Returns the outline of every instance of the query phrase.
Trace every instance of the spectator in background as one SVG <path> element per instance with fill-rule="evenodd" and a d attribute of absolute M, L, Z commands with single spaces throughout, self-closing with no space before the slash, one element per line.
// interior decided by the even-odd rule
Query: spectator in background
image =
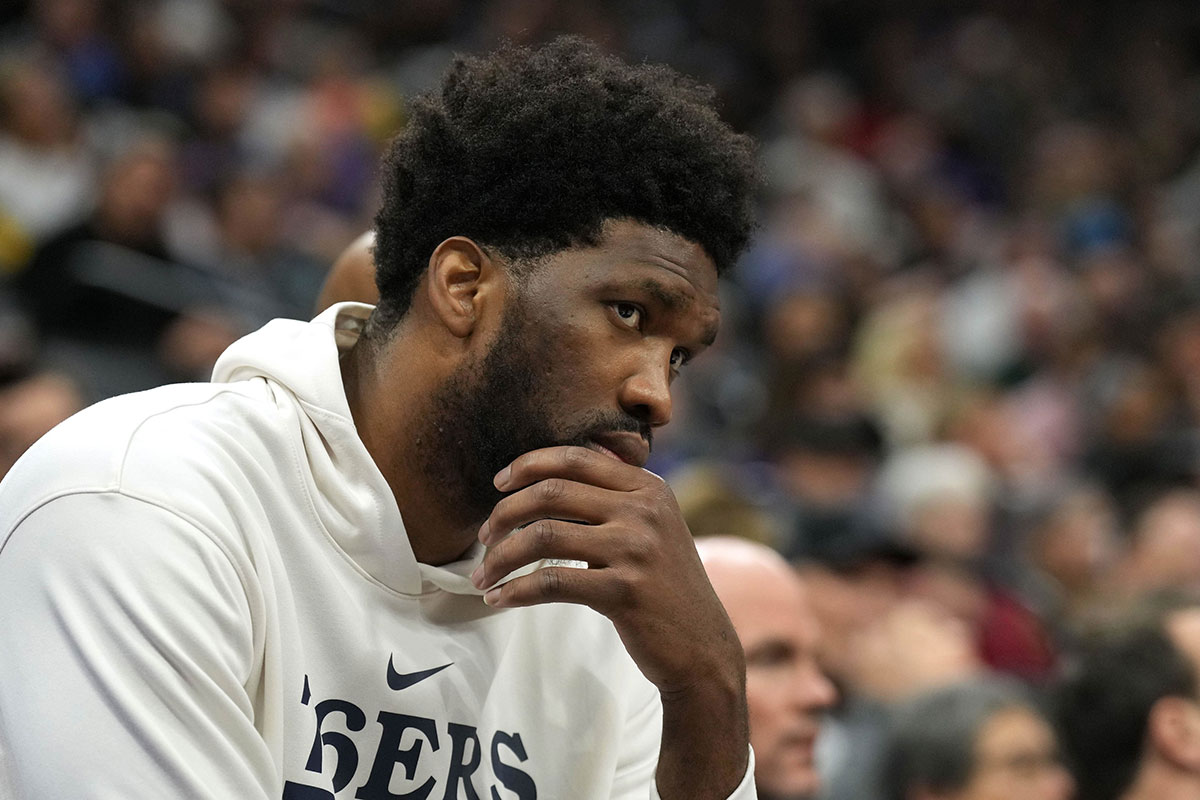
<path fill-rule="evenodd" d="M 285 236 L 283 231 L 285 194 L 281 187 L 283 176 L 269 172 L 258 173 L 248 170 L 232 174 L 218 190 L 216 222 L 219 233 L 217 251 L 205 266 L 215 278 L 223 304 L 246 330 L 254 329 L 277 317 L 300 319 L 308 317 L 328 267 L 299 248 Z"/>
<path fill-rule="evenodd" d="M 84 401 L 78 386 L 66 375 L 49 372 L 41 372 L 10 383 L 0 383 L 0 480 L 8 472 L 19 457 L 38 439 L 56 425 L 84 407 Z"/>
<path fill-rule="evenodd" d="M 869 408 L 881 421 L 885 440 L 894 445 L 919 444 L 933 439 L 948 417 L 960 391 L 959 378 L 949 367 L 941 333 L 939 288 L 932 276 L 919 272 L 903 274 L 892 281 L 858 326 L 854 339 L 853 370 Z"/>
<path fill-rule="evenodd" d="M 249 66 L 222 62 L 209 65 L 198 78 L 192 94 L 191 117 L 194 133 L 181 146 L 180 177 L 183 190 L 201 197 L 213 197 L 218 190 L 221 177 L 235 172 L 252 157 L 244 132 L 250 112 L 257 100 L 255 74 Z"/>
<path fill-rule="evenodd" d="M 314 313 L 318 313 L 339 302 L 351 301 L 375 304 L 379 296 L 375 280 L 375 267 L 372 254 L 375 238 L 374 231 L 369 231 L 356 238 L 334 263 L 319 293 Z"/>
<path fill-rule="evenodd" d="M 894 715 L 887 773 L 890 800 L 1069 800 L 1073 795 L 1073 779 L 1060 762 L 1055 732 L 1046 718 L 1018 683 L 993 677 L 983 677 L 933 690 L 908 700 Z"/>
<path fill-rule="evenodd" d="M 941 443 L 911 446 L 894 451 L 880 471 L 878 486 L 884 513 L 896 521 L 904 539 L 914 547 L 936 559 L 978 565 L 986 559 L 992 546 L 991 514 L 995 497 L 996 483 L 994 474 L 980 455 L 972 449 L 958 444 Z"/>
<path fill-rule="evenodd" d="M 20 289 L 42 332 L 49 334 L 73 333 L 83 336 L 142 340 L 159 332 L 171 314 L 167 311 L 129 298 L 118 299 L 94 284 L 88 268 L 99 258 L 96 251 L 117 249 L 141 258 L 137 264 L 155 263 L 164 269 L 172 259 L 163 236 L 163 221 L 174 192 L 174 149 L 168 138 L 148 133 L 116 154 L 104 169 L 97 206 L 87 218 L 62 231 L 40 248 L 21 277 Z M 114 246 L 106 249 L 92 246 L 97 243 Z M 132 280 L 129 291 L 141 288 Z"/>
<path fill-rule="evenodd" d="M 1170 589 L 1200 591 L 1200 490 L 1179 488 L 1166 492 L 1145 507 L 1134 522 L 1127 553 L 1121 566 L 1121 577 L 1126 595 L 1133 597 Z"/>
<path fill-rule="evenodd" d="M 61 76 L 50 66 L 34 58 L 15 59 L 0 65 L 0 277 L 23 270 L 37 245 L 86 215 L 94 189 L 94 167 L 82 135 L 78 111 Z"/>
<path fill-rule="evenodd" d="M 76 381 L 68 374 L 50 369 L 38 362 L 36 336 L 28 318 L 6 302 L 0 292 L 0 480 L 4 477 L 19 457 L 39 438 L 53 427 L 84 406 L 85 398 Z"/>
<path fill-rule="evenodd" d="M 980 658 L 990 667 L 1031 680 L 1046 678 L 1056 661 L 1049 633 L 1024 600 L 1006 585 L 1009 577 L 997 565 L 994 525 L 996 480 L 982 456 L 964 445 L 945 443 L 910 447 L 894 454 L 880 471 L 879 484 L 883 513 L 896 517 L 903 540 L 925 556 L 910 584 L 911 593 L 933 603 L 962 621 L 972 632 Z"/>
<path fill-rule="evenodd" d="M 789 556 L 811 550 L 820 550 L 833 545 L 856 521 L 876 473 L 883 449 L 880 433 L 871 419 L 848 408 L 840 413 L 802 414 L 793 411 L 769 445 L 777 481 L 782 491 L 795 510 L 795 521 L 790 542 L 785 544 L 785 551 Z"/>
<path fill-rule="evenodd" d="M 31 4 L 39 41 L 63 67 L 74 93 L 89 104 L 120 96 L 125 79 L 125 72 L 120 44 L 110 32 L 108 13 L 101 0 L 39 0 Z"/>
<path fill-rule="evenodd" d="M 1191 595 L 1158 596 L 1123 619 L 1112 621 L 1092 634 L 1058 691 L 1058 712 L 1065 748 L 1085 800 L 1179 800 L 1200 796 L 1200 602 Z"/>
<path fill-rule="evenodd" d="M 831 710 L 818 743 L 818 767 L 824 781 L 820 800 L 879 800 L 884 797 L 882 775 L 888 708 L 913 694 L 979 673 L 981 666 L 971 630 L 942 607 L 913 595 L 911 584 L 920 564 L 920 555 L 885 532 L 867 527 L 848 527 L 823 542 L 814 542 L 798 556 L 798 572 L 811 591 L 811 602 L 822 627 L 820 661 L 839 689 L 840 703 Z"/>
<path fill-rule="evenodd" d="M 1117 501 L 1127 520 L 1165 488 L 1194 482 L 1196 478 L 1196 454 L 1192 439 L 1176 428 L 1178 417 L 1171 385 L 1166 372 L 1159 364 L 1143 357 L 1130 357 L 1115 349 L 1092 369 L 1082 387 L 1093 408 L 1092 429 L 1083 463 L 1087 470 L 1098 477 Z"/>
<path fill-rule="evenodd" d="M 221 351 L 240 334 L 220 312 L 206 313 L 218 300 L 210 281 L 174 262 L 164 236 L 163 222 L 174 193 L 174 147 L 167 138 L 147 133 L 126 146 L 104 169 L 98 204 L 90 216 L 42 244 L 18 279 L 19 296 L 35 322 L 50 361 L 80 376 L 93 399 L 148 388 L 168 381 L 204 377 Z"/>
<path fill-rule="evenodd" d="M 813 797 L 821 784 L 813 758 L 822 715 L 836 700 L 836 691 L 816 660 L 821 631 L 804 586 L 786 562 L 771 548 L 742 539 L 728 537 L 698 538 L 697 547 L 709 578 L 733 624 L 746 655 L 747 671 L 746 686 L 751 742 L 755 755 L 755 778 L 761 800 L 797 800 Z"/>
<path fill-rule="evenodd" d="M 1028 523 L 1023 560 L 1031 571 L 1025 580 L 1028 594 L 1059 645 L 1069 645 L 1078 634 L 1088 615 L 1117 597 L 1117 574 L 1124 548 L 1124 539 L 1114 502 L 1108 494 L 1095 484 L 1079 484 L 1063 490 L 1032 515 Z"/>

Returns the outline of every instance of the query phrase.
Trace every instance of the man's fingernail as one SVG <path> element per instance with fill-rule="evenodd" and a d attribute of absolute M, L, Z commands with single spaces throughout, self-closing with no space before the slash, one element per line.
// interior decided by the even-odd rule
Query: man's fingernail
<path fill-rule="evenodd" d="M 481 564 L 475 568 L 470 577 L 472 584 L 477 588 L 482 588 L 482 580 L 484 573 L 484 566 Z"/>
<path fill-rule="evenodd" d="M 506 466 L 494 477 L 494 486 L 499 490 L 503 490 L 510 478 L 511 474 L 511 466 Z"/>
<path fill-rule="evenodd" d="M 485 520 L 478 533 L 478 539 L 481 543 L 486 544 L 488 543 L 488 537 L 490 530 L 490 520 Z"/>
<path fill-rule="evenodd" d="M 499 600 L 501 591 L 499 587 L 496 587 L 486 592 L 483 597 L 485 604 L 493 607 L 497 602 Z"/>

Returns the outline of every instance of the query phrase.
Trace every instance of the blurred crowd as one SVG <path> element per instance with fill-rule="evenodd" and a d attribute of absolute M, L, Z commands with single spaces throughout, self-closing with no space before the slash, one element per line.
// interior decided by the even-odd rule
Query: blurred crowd
<path fill-rule="evenodd" d="M 666 62 L 716 87 L 727 119 L 759 138 L 765 179 L 757 241 L 722 287 L 724 324 L 718 344 L 679 379 L 675 423 L 658 438 L 652 467 L 670 478 L 695 534 L 739 535 L 771 546 L 799 570 L 821 629 L 820 661 L 839 697 L 817 747 L 827 797 L 871 799 L 864 748 L 883 747 L 879 707 L 900 708 L 900 741 L 909 722 L 957 709 L 955 697 L 919 697 L 984 673 L 1008 676 L 970 709 L 1024 708 L 1089 648 L 1088 629 L 1166 591 L 1200 591 L 1200 5 L 1188 2 L 758 0 L 419 0 L 27 0 L 0 8 L 0 475 L 47 428 L 89 402 L 169 381 L 203 379 L 225 345 L 274 316 L 309 317 L 329 264 L 372 223 L 377 159 L 415 92 L 431 87 L 454 53 L 578 32 L 632 58 Z"/>

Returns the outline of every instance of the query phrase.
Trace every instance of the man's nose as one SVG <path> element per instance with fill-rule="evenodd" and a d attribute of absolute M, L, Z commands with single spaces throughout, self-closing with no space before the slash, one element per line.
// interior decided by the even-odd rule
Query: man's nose
<path fill-rule="evenodd" d="M 832 707 L 838 699 L 838 691 L 832 682 L 816 664 L 811 664 L 803 667 L 796 676 L 795 687 L 795 695 L 797 703 L 801 705 L 807 710 L 823 710 Z"/>
<path fill-rule="evenodd" d="M 623 381 L 619 401 L 623 409 L 636 418 L 656 427 L 665 425 L 670 421 L 672 412 L 670 357 L 669 351 L 665 358 L 658 356 L 644 359 L 637 365 L 637 369 Z"/>

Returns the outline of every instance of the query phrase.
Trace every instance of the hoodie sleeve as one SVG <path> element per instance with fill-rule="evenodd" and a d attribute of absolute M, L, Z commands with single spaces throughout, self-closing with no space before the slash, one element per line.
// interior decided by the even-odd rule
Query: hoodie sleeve
<path fill-rule="evenodd" d="M 14 796 L 45 798 L 278 798 L 281 784 L 268 748 L 254 725 L 254 702 L 245 689 L 255 652 L 251 607 L 243 580 L 226 554 L 195 525 L 157 505 L 114 492 L 70 494 L 46 503 L 19 522 L 0 551 L 0 752 Z"/>

